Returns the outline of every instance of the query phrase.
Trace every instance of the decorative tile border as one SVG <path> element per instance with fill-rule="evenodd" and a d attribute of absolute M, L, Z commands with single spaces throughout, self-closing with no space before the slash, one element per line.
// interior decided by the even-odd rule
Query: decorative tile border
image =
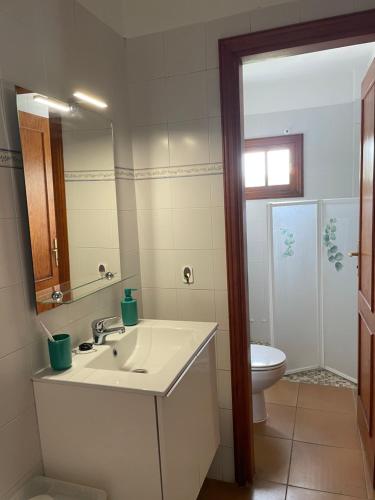
<path fill-rule="evenodd" d="M 223 173 L 223 167 L 222 163 L 212 163 L 210 164 L 203 164 L 139 169 L 133 169 L 125 167 L 115 167 L 113 171 L 103 170 L 91 170 L 69 171 L 65 172 L 65 179 L 67 182 L 92 181 L 112 181 L 116 179 L 131 180 L 159 179 L 166 178 L 177 178 L 197 176 L 218 175 Z M 14 151 L 0 148 L 0 168 L 23 168 L 22 155 L 21 151 Z"/>
<path fill-rule="evenodd" d="M 65 171 L 64 176 L 66 182 L 72 182 L 93 181 L 114 181 L 116 176 L 114 170 L 89 170 L 85 171 Z"/>
<path fill-rule="evenodd" d="M 73 171 L 65 173 L 65 180 L 69 182 L 86 181 L 102 181 L 119 179 L 126 180 L 142 180 L 151 179 L 174 178 L 197 176 L 212 175 L 222 174 L 223 170 L 222 164 L 215 163 L 213 164 L 205 164 L 175 167 L 163 167 L 151 169 L 140 169 L 134 170 L 129 168 L 119 167 L 115 167 L 114 171 L 95 170 L 91 171 Z"/>
<path fill-rule="evenodd" d="M 20 151 L 16 151 L 0 148 L 0 168 L 23 168 L 22 155 Z"/>
<path fill-rule="evenodd" d="M 220 163 L 213 163 L 211 164 L 203 164 L 183 166 L 176 166 L 155 168 L 139 169 L 134 169 L 134 180 L 152 179 L 184 177 L 212 175 L 222 174 L 224 166 Z"/>
<path fill-rule="evenodd" d="M 129 180 L 134 180 L 134 170 L 130 168 L 120 167 L 115 167 L 115 173 L 116 179 Z"/>

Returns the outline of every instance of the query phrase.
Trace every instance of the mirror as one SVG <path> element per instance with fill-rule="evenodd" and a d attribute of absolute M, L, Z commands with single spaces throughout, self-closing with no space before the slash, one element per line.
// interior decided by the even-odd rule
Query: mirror
<path fill-rule="evenodd" d="M 39 313 L 65 302 L 70 302 L 120 280 L 121 276 L 112 125 L 106 117 L 79 104 L 70 105 L 17 87 L 17 106 L 25 179 L 37 308 Z"/>

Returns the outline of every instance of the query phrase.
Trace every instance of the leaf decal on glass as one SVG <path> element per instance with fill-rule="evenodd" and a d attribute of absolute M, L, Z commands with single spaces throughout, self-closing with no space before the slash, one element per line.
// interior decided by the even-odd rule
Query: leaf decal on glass
<path fill-rule="evenodd" d="M 338 271 L 342 270 L 343 266 L 344 265 L 340 262 L 336 262 L 335 265 L 336 270 Z"/>
<path fill-rule="evenodd" d="M 322 237 L 323 245 L 327 247 L 327 257 L 329 262 L 334 264 L 336 271 L 340 271 L 344 268 L 343 263 L 344 255 L 340 252 L 336 243 L 337 222 L 337 218 L 330 218 L 329 223 L 325 226 L 323 235 Z"/>
<path fill-rule="evenodd" d="M 293 244 L 294 246 L 295 242 L 294 234 L 287 229 L 285 228 L 280 228 L 281 233 L 285 238 L 283 242 L 285 246 L 284 252 L 282 253 L 283 257 L 290 257 L 294 255 Z"/>

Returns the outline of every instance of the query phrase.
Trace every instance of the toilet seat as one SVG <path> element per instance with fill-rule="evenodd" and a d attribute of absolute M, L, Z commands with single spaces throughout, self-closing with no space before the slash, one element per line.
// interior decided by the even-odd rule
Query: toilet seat
<path fill-rule="evenodd" d="M 286 357 L 285 353 L 278 349 L 270 346 L 257 345 L 251 344 L 251 371 L 268 371 L 278 369 L 286 363 Z"/>

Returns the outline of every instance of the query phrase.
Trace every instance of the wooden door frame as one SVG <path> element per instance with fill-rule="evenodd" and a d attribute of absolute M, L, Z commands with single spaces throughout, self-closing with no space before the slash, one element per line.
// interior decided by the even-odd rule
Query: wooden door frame
<path fill-rule="evenodd" d="M 240 486 L 252 482 L 254 471 L 251 387 L 251 375 L 248 356 L 250 331 L 249 321 L 245 214 L 245 200 L 242 168 L 243 146 L 243 118 L 241 66 L 244 59 L 249 58 L 265 59 L 265 57 L 286 56 L 375 41 L 375 9 L 371 10 L 303 23 L 219 40 L 221 109 L 223 150 L 225 218 L 227 262 L 228 294 L 230 338 L 232 399 L 234 444 L 235 472 L 236 481 Z"/>

